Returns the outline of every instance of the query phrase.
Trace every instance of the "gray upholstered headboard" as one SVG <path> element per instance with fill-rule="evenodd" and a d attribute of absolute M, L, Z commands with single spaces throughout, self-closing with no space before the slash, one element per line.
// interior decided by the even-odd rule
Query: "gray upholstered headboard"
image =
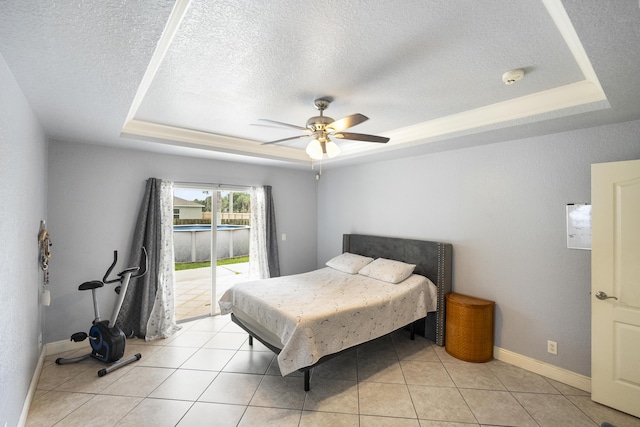
<path fill-rule="evenodd" d="M 352 234 L 344 234 L 343 239 L 343 252 L 350 252 L 374 258 L 379 257 L 396 260 L 416 265 L 414 273 L 422 275 L 430 279 L 438 287 L 438 311 L 427 316 L 424 333 L 426 337 L 435 341 L 437 345 L 444 346 L 445 330 L 444 326 L 445 318 L 445 295 L 451 291 L 452 285 L 452 245 L 448 243 L 424 241 L 418 240 L 389 237 Z"/>

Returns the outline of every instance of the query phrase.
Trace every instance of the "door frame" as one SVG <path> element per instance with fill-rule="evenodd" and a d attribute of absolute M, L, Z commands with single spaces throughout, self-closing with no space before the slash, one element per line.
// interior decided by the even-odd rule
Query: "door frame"
<path fill-rule="evenodd" d="M 215 316 L 218 312 L 216 302 L 217 283 L 216 276 L 216 264 L 218 256 L 217 251 L 217 230 L 213 225 L 217 225 L 218 193 L 223 191 L 234 192 L 240 192 L 251 193 L 251 186 L 245 186 L 228 184 L 208 183 L 184 182 L 174 182 L 174 195 L 176 189 L 211 191 L 211 204 L 211 229 L 210 250 L 211 258 L 209 294 L 210 304 L 209 316 Z"/>

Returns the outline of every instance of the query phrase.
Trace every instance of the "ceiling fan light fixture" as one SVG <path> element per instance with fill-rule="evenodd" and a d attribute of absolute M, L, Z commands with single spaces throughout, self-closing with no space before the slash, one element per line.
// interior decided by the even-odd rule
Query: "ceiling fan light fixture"
<path fill-rule="evenodd" d="M 313 139 L 307 146 L 306 149 L 306 153 L 314 160 L 321 160 L 323 157 L 323 149 L 321 144 L 317 139 Z"/>
<path fill-rule="evenodd" d="M 341 150 L 338 145 L 334 142 L 330 140 L 325 144 L 325 146 L 327 155 L 329 158 L 333 158 L 340 154 Z"/>

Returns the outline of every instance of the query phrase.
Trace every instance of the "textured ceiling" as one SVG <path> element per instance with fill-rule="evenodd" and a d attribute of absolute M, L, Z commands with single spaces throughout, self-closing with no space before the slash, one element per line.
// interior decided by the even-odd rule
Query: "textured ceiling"
<path fill-rule="evenodd" d="M 267 141 L 299 135 L 296 129 L 254 126 L 261 117 L 302 126 L 317 113 L 312 100 L 325 95 L 334 100 L 325 114 L 337 119 L 357 112 L 370 118 L 350 131 L 391 137 L 388 145 L 340 140 L 341 156 L 324 162 L 327 167 L 498 141 L 640 118 L 638 84 L 640 9 L 637 1 L 557 0 L 406 0 L 390 3 L 377 0 L 327 1 L 244 0 L 226 1 L 57 1 L 35 2 L 0 0 L 0 53 L 12 71 L 48 135 L 53 138 L 204 157 L 307 167 L 310 161 L 304 151 L 308 138 L 275 145 L 261 145 Z M 509 87 L 500 80 L 503 72 L 523 67 L 526 78 Z"/>

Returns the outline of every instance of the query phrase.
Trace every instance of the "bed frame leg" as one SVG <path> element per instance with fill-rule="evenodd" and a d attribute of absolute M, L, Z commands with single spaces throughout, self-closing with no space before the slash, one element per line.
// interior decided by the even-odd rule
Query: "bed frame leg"
<path fill-rule="evenodd" d="M 249 345 L 252 346 L 253 346 L 253 336 L 249 335 Z"/>
<path fill-rule="evenodd" d="M 304 370 L 304 391 L 306 392 L 310 390 L 310 370 L 306 370 L 305 372 Z"/>

